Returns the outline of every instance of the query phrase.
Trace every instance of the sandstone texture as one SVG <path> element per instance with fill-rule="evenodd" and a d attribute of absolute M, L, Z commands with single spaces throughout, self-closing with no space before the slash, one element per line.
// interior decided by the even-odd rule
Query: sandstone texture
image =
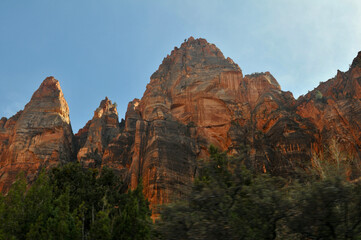
<path fill-rule="evenodd" d="M 77 140 L 77 144 L 79 148 L 77 155 L 77 159 L 84 164 L 85 167 L 97 167 L 101 166 L 109 145 L 112 139 L 113 139 L 120 133 L 120 129 L 117 110 L 115 105 L 106 97 L 105 99 L 101 101 L 100 105 L 94 112 L 93 119 L 88 122 L 84 128 L 79 130 L 79 132 L 75 135 Z"/>
<path fill-rule="evenodd" d="M 69 117 L 69 110 L 58 81 L 52 77 L 45 79 L 39 88 L 33 95 L 29 103 L 25 106 L 24 110 L 19 112 L 9 119 L 2 118 L 0 122 L 0 190 L 6 191 L 15 179 L 18 173 L 23 172 L 31 182 L 41 168 L 54 166 L 60 163 L 64 163 L 73 159 L 74 148 L 73 143 L 73 135 Z"/>
<path fill-rule="evenodd" d="M 268 72 L 243 75 L 242 70 L 229 58 L 225 58 L 219 48 L 203 39 L 195 39 L 190 37 L 163 60 L 157 71 L 152 75 L 142 98 L 130 101 L 124 121 L 119 122 L 116 106 L 106 97 L 95 111 L 92 119 L 74 136 L 71 129 L 68 108 L 57 80 L 51 77 L 45 80 L 24 109 L 9 119 L 4 118 L 0 119 L 0 188 L 7 190 L 18 172 L 24 171 L 31 180 L 42 166 L 46 167 L 76 159 L 86 167 L 101 167 L 106 166 L 117 170 L 129 188 L 135 188 L 142 180 L 145 194 L 157 213 L 156 205 L 170 202 L 188 195 L 192 182 L 197 174 L 197 160 L 208 156 L 207 150 L 211 144 L 231 155 L 241 155 L 248 167 L 260 172 L 268 172 L 276 175 L 289 176 L 295 173 L 294 169 L 312 166 L 312 154 L 324 151 L 333 139 L 340 144 L 341 148 L 354 158 L 360 159 L 361 135 L 361 52 L 356 57 L 347 72 L 338 71 L 336 76 L 296 100 L 290 92 L 283 91 L 274 77 Z"/>
<path fill-rule="evenodd" d="M 304 96 L 299 98 L 297 104 L 297 113 L 301 116 L 311 121 L 316 127 L 318 131 L 318 136 L 320 145 L 319 148 L 324 147 L 325 143 L 335 140 L 339 143 L 340 151 L 347 152 L 350 157 L 357 160 L 361 159 L 360 151 L 361 143 L 361 55 L 361 51 L 353 61 L 348 71 L 344 72 L 338 71 L 335 77 L 321 84 L 316 88 Z"/>
<path fill-rule="evenodd" d="M 287 174 L 295 168 L 310 160 L 312 144 L 316 141 L 314 135 L 318 133 L 315 125 L 307 119 L 301 117 L 296 111 L 297 103 L 291 93 L 282 91 L 278 83 L 269 72 L 243 76 L 241 69 L 230 58 L 225 58 L 218 48 L 204 39 L 189 38 L 180 48 L 176 48 L 165 58 L 157 71 L 153 74 L 142 99 L 134 104 L 131 110 L 133 116 L 131 125 L 128 118 L 125 122 L 134 132 L 134 142 L 131 152 L 131 163 L 127 179 L 133 189 L 142 178 L 146 196 L 153 205 L 169 202 L 173 199 L 186 196 L 190 189 L 190 184 L 196 175 L 197 159 L 206 157 L 208 148 L 211 144 L 230 154 L 247 154 L 247 163 L 253 168 L 277 174 Z"/>

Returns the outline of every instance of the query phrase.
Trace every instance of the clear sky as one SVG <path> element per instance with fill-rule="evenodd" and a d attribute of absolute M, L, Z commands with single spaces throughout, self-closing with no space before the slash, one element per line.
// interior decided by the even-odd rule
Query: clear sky
<path fill-rule="evenodd" d="M 124 118 L 128 102 L 135 98 L 141 98 L 151 75 L 157 69 L 163 58 L 190 36 L 206 38 L 209 42 L 217 45 L 226 57 L 232 58 L 241 68 L 244 74 L 255 72 L 270 71 L 279 82 L 283 90 L 290 91 L 297 97 L 316 87 L 320 81 L 325 81 L 335 75 L 337 70 L 346 71 L 353 59 L 361 49 L 361 0 L 237 0 L 233 1 L 199 0 L 128 0 L 0 0 L 0 116 L 10 117 L 26 105 L 33 93 L 47 76 L 53 76 L 59 80 L 70 109 L 70 116 L 74 132 L 78 131 L 93 115 L 101 100 L 107 96 L 118 104 L 119 117 Z"/>

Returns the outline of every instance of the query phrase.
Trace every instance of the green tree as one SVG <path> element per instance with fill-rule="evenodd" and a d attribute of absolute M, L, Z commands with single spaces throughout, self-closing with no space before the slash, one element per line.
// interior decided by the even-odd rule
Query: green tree
<path fill-rule="evenodd" d="M 50 172 L 42 171 L 34 182 L 27 188 L 27 182 L 23 175 L 15 182 L 6 196 L 0 195 L 0 239 L 35 239 L 39 240 L 47 239 L 151 239 L 152 230 L 149 205 L 142 192 L 142 183 L 134 191 L 122 192 L 124 187 L 119 177 L 110 168 L 104 168 L 100 170 L 83 168 L 79 163 L 71 163 L 63 166 L 54 168 Z"/>
<path fill-rule="evenodd" d="M 287 225 L 292 231 L 300 236 L 300 239 L 361 239 L 361 184 L 349 182 L 338 176 L 333 176 L 313 182 L 302 185 L 294 189 L 293 194 L 293 202 L 295 206 L 292 211 L 292 215 L 288 218 Z"/>
<path fill-rule="evenodd" d="M 80 232 L 79 225 L 76 221 L 76 217 L 71 213 L 70 208 L 70 196 L 69 191 L 65 191 L 65 193 L 59 196 L 54 202 L 54 208 L 52 212 L 52 217 L 48 218 L 47 225 L 48 235 L 48 239 L 56 239 L 60 240 L 73 239 L 80 239 Z"/>
<path fill-rule="evenodd" d="M 211 146 L 209 150 L 210 154 L 209 160 L 200 162 L 198 172 L 198 176 L 194 183 L 193 188 L 188 200 L 165 207 L 162 213 L 162 218 L 158 225 L 158 230 L 164 239 L 276 239 L 278 228 L 284 218 L 289 204 L 286 198 L 285 182 L 280 178 L 275 178 L 265 174 L 257 176 L 245 168 L 239 159 L 228 158 L 226 154 L 220 152 L 215 148 Z"/>
<path fill-rule="evenodd" d="M 25 205 L 26 181 L 24 174 L 21 174 L 16 181 L 12 186 L 8 193 L 3 200 L 4 208 L 6 208 L 2 210 L 2 216 L 0 217 L 2 220 L 0 223 L 0 228 L 4 239 L 24 239 L 24 232 L 26 232 L 28 226 L 25 225 L 25 221 L 26 217 L 25 212 Z"/>
<path fill-rule="evenodd" d="M 109 240 L 111 239 L 112 231 L 111 218 L 110 220 L 109 213 L 106 211 L 99 211 L 97 214 L 95 222 L 91 225 L 90 234 L 90 239 L 99 240 Z"/>
<path fill-rule="evenodd" d="M 144 198 L 142 181 L 141 180 L 137 187 L 134 191 L 130 190 L 125 194 L 123 195 L 116 213 L 114 220 L 113 235 L 112 239 L 119 239 L 123 240 L 127 239 L 142 240 L 151 239 L 152 235 L 152 225 L 150 217 L 151 214 L 148 201 Z"/>

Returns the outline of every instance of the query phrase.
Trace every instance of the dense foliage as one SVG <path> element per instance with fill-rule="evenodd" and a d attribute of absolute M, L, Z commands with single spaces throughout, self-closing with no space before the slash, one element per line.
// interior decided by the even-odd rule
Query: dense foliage
<path fill-rule="evenodd" d="M 148 204 L 142 193 L 142 185 L 133 191 L 122 191 L 123 186 L 121 180 L 109 169 L 105 168 L 100 171 L 93 169 L 84 169 L 78 164 L 70 164 L 41 173 L 35 182 L 28 188 L 24 176 L 18 179 L 6 196 L 0 196 L 0 239 L 195 239 L 311 239 L 361 239 L 361 183 L 357 180 L 349 181 L 344 173 L 343 161 L 314 161 L 313 171 L 304 174 L 300 180 L 288 179 L 257 173 L 245 168 L 240 158 L 231 158 L 211 146 L 209 159 L 200 162 L 197 171 L 197 176 L 188 199 L 163 207 L 160 218 L 154 225 L 151 221 Z"/>
<path fill-rule="evenodd" d="M 93 169 L 84 169 L 78 164 L 71 163 L 61 167 L 52 169 L 49 173 L 42 172 L 35 182 L 28 188 L 24 177 L 20 177 L 14 184 L 6 196 L 0 198 L 0 239 L 109 239 L 151 239 L 151 223 L 148 202 L 144 199 L 141 183 L 135 191 L 121 192 L 122 183 L 112 170 L 105 168 L 99 172 Z"/>
<path fill-rule="evenodd" d="M 168 206 L 163 209 L 162 217 L 158 224 L 158 230 L 162 239 L 361 239 L 361 183 L 347 181 L 345 175 L 337 171 L 331 171 L 327 174 L 322 176 L 308 173 L 307 177 L 302 178 L 302 182 L 294 180 L 287 180 L 277 177 L 273 177 L 266 174 L 256 174 L 246 169 L 241 163 L 240 159 L 231 159 L 211 146 L 210 151 L 211 155 L 209 161 L 201 162 L 198 176 L 194 183 L 193 189 L 188 201 L 179 202 Z M 328 169 L 336 169 L 331 164 Z"/>

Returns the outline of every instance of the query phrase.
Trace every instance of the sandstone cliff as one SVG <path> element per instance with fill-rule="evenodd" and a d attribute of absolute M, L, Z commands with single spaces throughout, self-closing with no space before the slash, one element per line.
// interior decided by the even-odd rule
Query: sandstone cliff
<path fill-rule="evenodd" d="M 93 119 L 88 122 L 84 128 L 79 130 L 79 132 L 75 135 L 76 137 L 79 150 L 77 154 L 77 159 L 81 162 L 87 167 L 97 167 L 101 166 L 104 158 L 106 158 L 105 154 L 108 147 L 112 139 L 113 139 L 119 134 L 120 130 L 116 105 L 114 104 L 106 97 L 102 102 L 101 100 L 100 106 L 94 111 L 94 115 Z"/>
<path fill-rule="evenodd" d="M 189 38 L 180 48 L 175 48 L 170 55 L 165 58 L 157 71 L 153 74 L 142 99 L 130 110 L 137 113 L 131 129 L 135 130 L 132 150 L 130 171 L 128 176 L 131 186 L 135 188 L 141 176 L 146 194 L 152 204 L 160 204 L 187 195 L 190 185 L 196 174 L 197 159 L 207 157 L 207 148 L 211 144 L 231 154 L 237 154 L 242 152 L 246 149 L 248 157 L 247 163 L 253 168 L 278 174 L 287 174 L 295 168 L 310 160 L 311 147 L 314 142 L 317 131 L 313 123 L 296 113 L 296 102 L 291 93 L 282 91 L 279 85 L 269 72 L 243 76 L 241 69 L 230 58 L 225 58 L 219 49 L 205 40 Z M 125 124 L 129 125 L 127 118 Z"/>
<path fill-rule="evenodd" d="M 164 59 L 158 70 L 153 74 L 142 98 L 133 100 L 129 104 L 124 121 L 119 122 L 116 106 L 106 97 L 95 111 L 92 119 L 74 136 L 71 129 L 68 108 L 57 80 L 51 77 L 45 80 L 24 109 L 9 119 L 4 118 L 0 119 L 0 189 L 6 190 L 19 172 L 23 170 L 31 181 L 40 168 L 76 159 L 87 167 L 99 167 L 106 166 L 116 169 L 130 188 L 135 188 L 143 180 L 144 192 L 153 206 L 187 196 L 192 182 L 197 173 L 197 159 L 206 157 L 208 146 L 212 144 L 231 155 L 244 154 L 244 160 L 249 167 L 259 171 L 288 176 L 293 173 L 295 168 L 310 166 L 312 162 L 312 152 L 324 152 L 324 147 L 334 138 L 340 143 L 342 148 L 355 158 L 360 159 L 361 135 L 361 52 L 354 60 L 347 72 L 338 72 L 335 77 L 322 84 L 312 91 L 296 100 L 290 92 L 283 91 L 274 77 L 269 72 L 244 75 L 238 65 L 229 58 L 225 58 L 218 48 L 204 39 L 195 39 L 191 37 Z"/>
<path fill-rule="evenodd" d="M 19 172 L 24 172 L 29 180 L 32 180 L 41 168 L 46 167 L 54 166 L 62 162 L 66 162 L 72 160 L 74 151 L 73 142 L 73 135 L 70 123 L 68 106 L 65 100 L 58 81 L 52 77 L 45 79 L 39 88 L 33 95 L 29 103 L 25 106 L 24 110 L 19 112 L 14 116 L 9 119 L 2 118 L 0 126 L 0 190 L 6 191 L 16 177 Z"/>
<path fill-rule="evenodd" d="M 330 142 L 332 139 L 336 140 L 339 144 L 340 151 L 348 153 L 348 157 L 354 159 L 356 164 L 361 158 L 361 106 L 361 51 L 353 61 L 348 71 L 344 72 L 338 71 L 335 77 L 321 84 L 316 88 L 304 96 L 300 97 L 297 102 L 297 113 L 301 116 L 311 121 L 317 128 L 319 134 L 318 139 L 320 144 L 319 148 L 323 151 L 329 149 L 323 149 L 326 143 Z"/>

